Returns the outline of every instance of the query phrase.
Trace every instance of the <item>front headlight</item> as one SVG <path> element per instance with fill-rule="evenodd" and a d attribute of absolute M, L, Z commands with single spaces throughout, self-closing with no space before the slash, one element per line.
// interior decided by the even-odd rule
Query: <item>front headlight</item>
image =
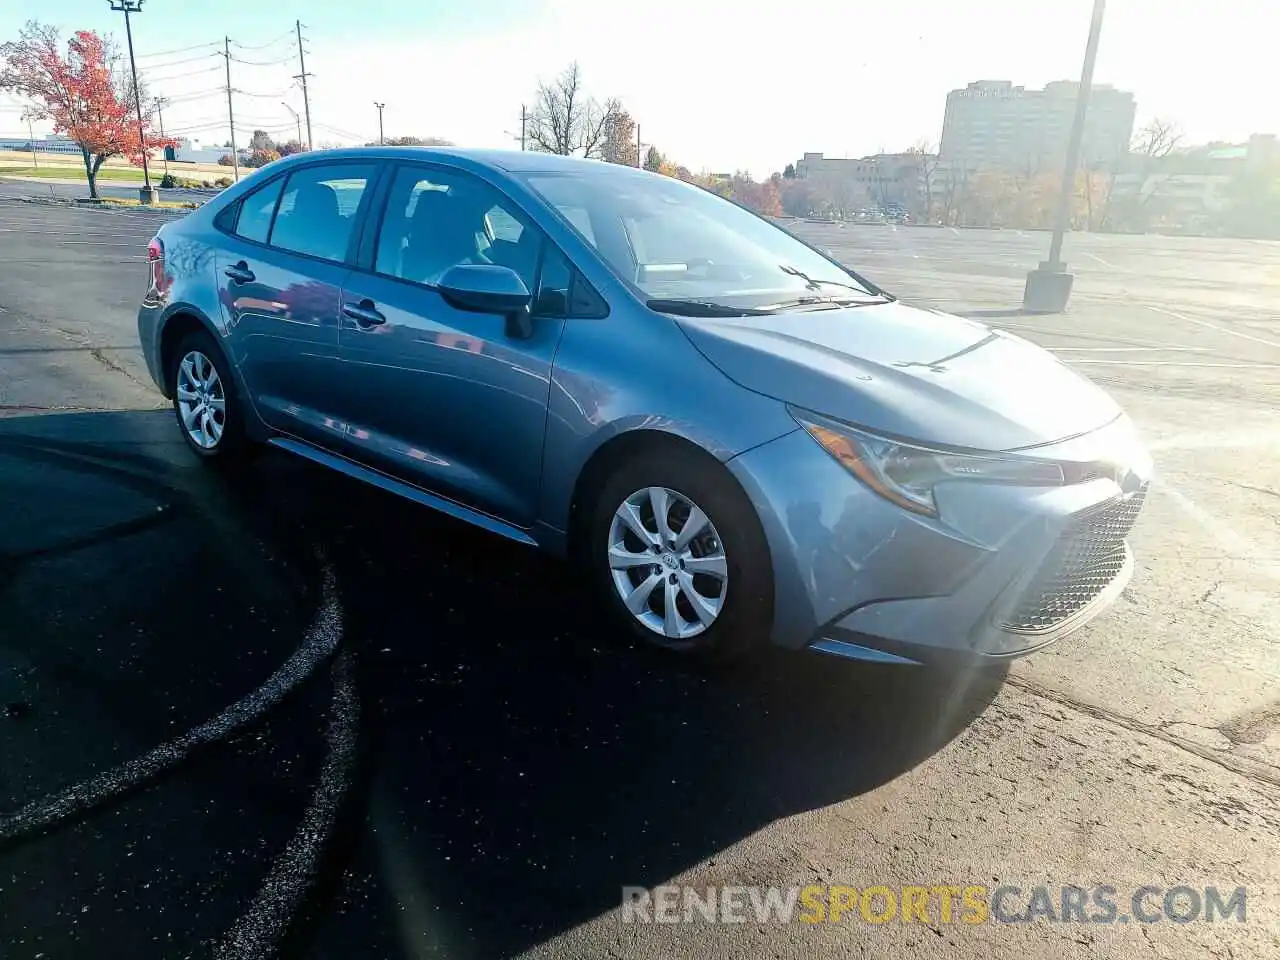
<path fill-rule="evenodd" d="M 1059 485 L 1064 483 L 1064 472 L 1057 463 L 1001 454 L 972 455 L 942 451 L 876 436 L 811 413 L 792 410 L 792 415 L 821 446 L 856 477 L 878 494 L 905 509 L 928 516 L 937 516 L 938 512 L 933 493 L 935 484 L 949 480 L 970 480 L 1038 485 Z"/>

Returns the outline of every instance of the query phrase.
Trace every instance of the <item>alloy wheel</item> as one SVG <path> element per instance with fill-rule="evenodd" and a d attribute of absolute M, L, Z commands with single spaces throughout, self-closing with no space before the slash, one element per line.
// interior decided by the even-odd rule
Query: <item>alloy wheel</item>
<path fill-rule="evenodd" d="M 610 525 L 607 556 L 613 583 L 625 607 L 645 628 L 670 640 L 688 640 L 711 628 L 723 609 L 728 585 L 727 560 L 721 539 L 706 513 L 686 496 L 669 488 L 654 486 L 635 491 L 617 507 Z"/>
<path fill-rule="evenodd" d="M 204 353 L 194 349 L 186 354 L 179 365 L 176 387 L 177 405 L 184 429 L 194 444 L 205 450 L 212 450 L 222 438 L 226 425 L 226 398 L 224 386 L 213 363 Z"/>

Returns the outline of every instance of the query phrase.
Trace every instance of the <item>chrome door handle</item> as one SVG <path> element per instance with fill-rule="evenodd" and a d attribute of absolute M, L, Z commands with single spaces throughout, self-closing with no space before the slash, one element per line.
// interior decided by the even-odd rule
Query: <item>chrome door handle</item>
<path fill-rule="evenodd" d="M 342 310 L 344 315 L 354 320 L 362 327 L 369 327 L 385 323 L 385 316 L 376 309 L 372 301 L 367 299 L 357 303 L 344 303 Z"/>

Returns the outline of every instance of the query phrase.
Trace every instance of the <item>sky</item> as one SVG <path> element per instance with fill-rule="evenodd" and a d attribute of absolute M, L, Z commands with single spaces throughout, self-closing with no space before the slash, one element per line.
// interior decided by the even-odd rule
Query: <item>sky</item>
<path fill-rule="evenodd" d="M 590 95 L 619 98 L 640 125 L 641 141 L 696 171 L 748 170 L 759 179 L 812 150 L 831 156 L 859 156 L 939 138 L 947 91 L 979 79 L 1005 79 L 1030 87 L 1079 76 L 1092 0 L 906 0 L 868 3 L 839 0 L 408 0 L 224 2 L 145 0 L 143 13 L 133 18 L 135 52 L 149 92 L 170 99 L 163 115 L 167 132 L 221 144 L 228 136 L 223 37 L 229 34 L 238 143 L 259 127 L 284 140 L 296 134 L 289 107 L 302 111 L 293 21 L 302 18 L 315 142 L 338 144 L 377 139 L 377 102 L 385 103 L 386 135 L 440 136 L 467 146 L 518 147 L 521 104 L 532 104 L 536 86 L 576 59 Z M 1280 17 L 1277 0 L 1110 0 L 1094 79 L 1135 93 L 1139 120 L 1163 116 L 1179 122 L 1187 142 L 1240 141 L 1253 132 L 1280 132 L 1280 103 L 1272 69 Z M 123 14 L 110 12 L 108 0 L 44 0 L 38 5 L 5 4 L 0 13 L 0 40 L 12 39 L 31 13 L 65 31 L 89 29 L 112 34 L 124 46 Z M 19 103 L 0 93 L 0 136 L 23 135 Z"/>

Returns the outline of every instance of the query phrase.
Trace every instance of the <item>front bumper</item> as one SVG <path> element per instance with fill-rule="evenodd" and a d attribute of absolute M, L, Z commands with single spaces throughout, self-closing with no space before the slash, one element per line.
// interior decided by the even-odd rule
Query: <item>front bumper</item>
<path fill-rule="evenodd" d="M 1033 487 L 965 482 L 944 483 L 935 490 L 942 519 L 920 517 L 900 510 L 863 486 L 801 430 L 743 454 L 729 463 L 758 509 L 769 542 L 775 577 L 774 642 L 791 648 L 813 646 L 822 651 L 862 659 L 915 663 L 937 660 L 997 661 L 1034 652 L 1080 628 L 1112 604 L 1132 575 L 1133 565 L 1124 537 L 1140 509 L 1148 477 L 1134 474 L 1122 485 L 1109 477 L 1061 487 Z"/>

